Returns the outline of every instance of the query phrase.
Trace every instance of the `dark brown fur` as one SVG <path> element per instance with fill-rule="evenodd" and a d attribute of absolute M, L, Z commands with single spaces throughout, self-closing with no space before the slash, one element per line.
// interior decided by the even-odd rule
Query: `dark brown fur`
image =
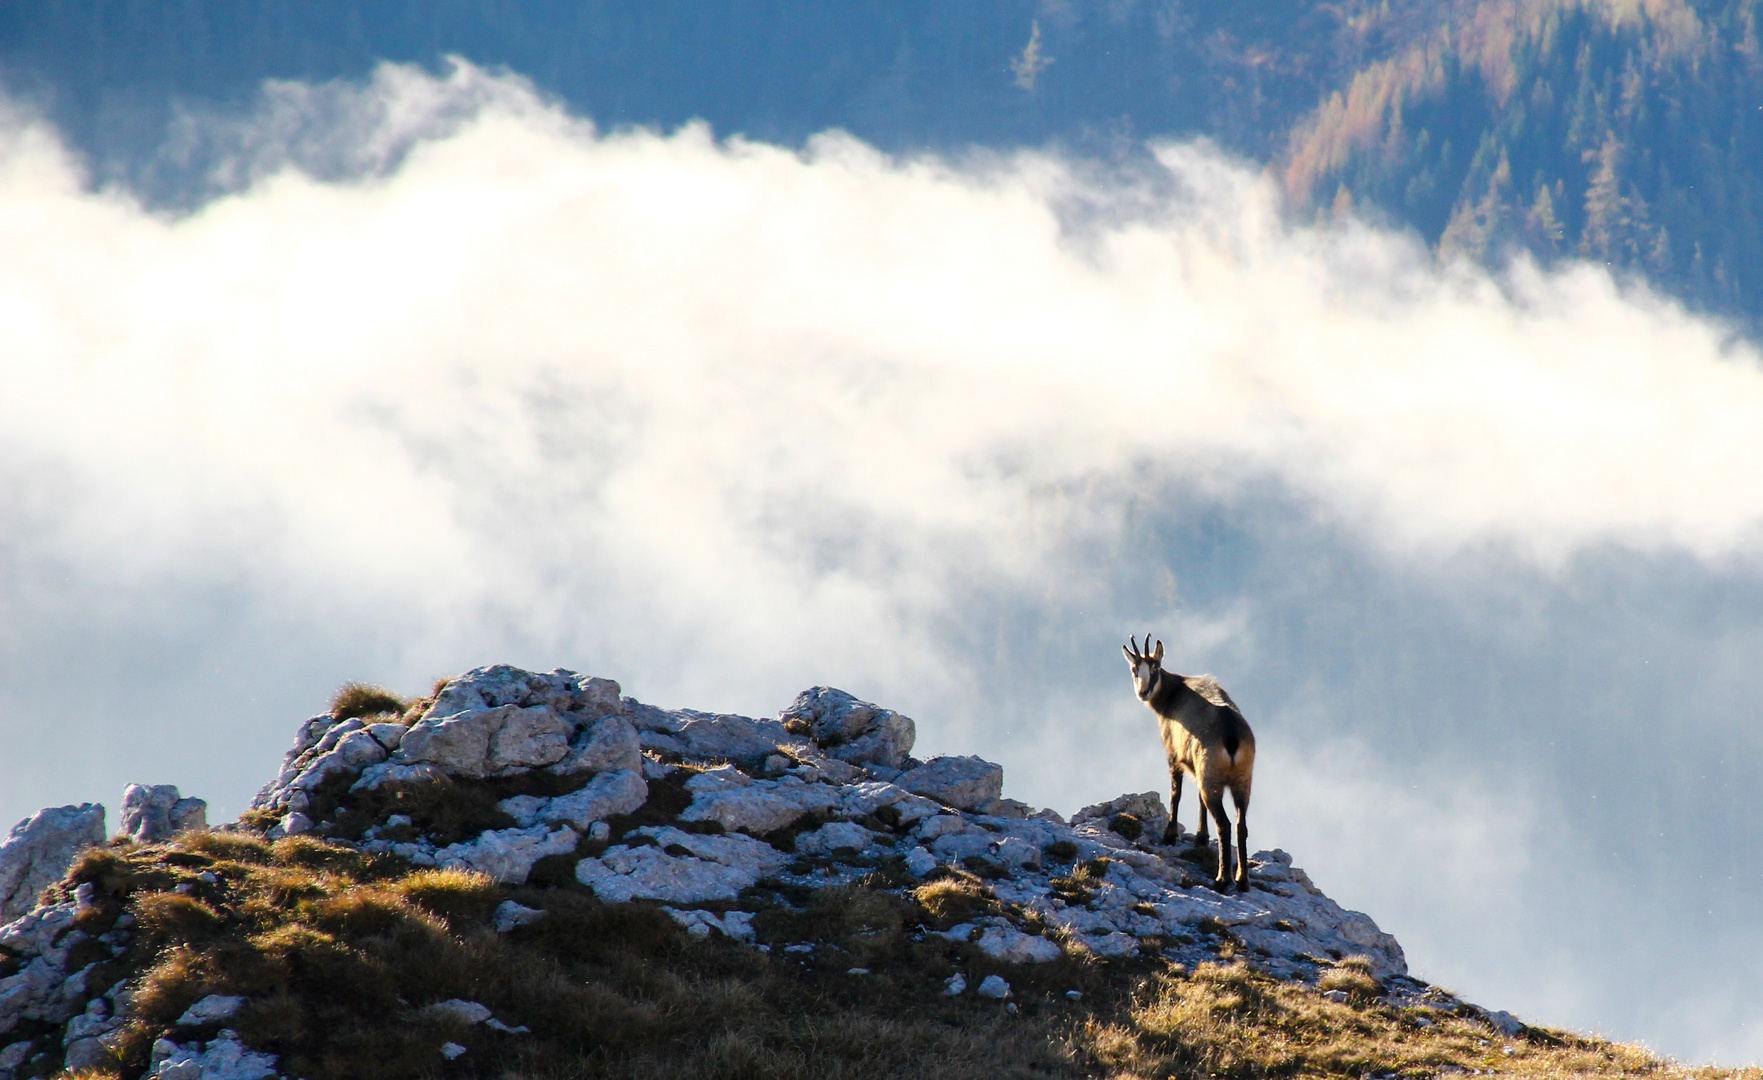
<path fill-rule="evenodd" d="M 1184 773 L 1195 778 L 1201 803 L 1197 843 L 1208 844 L 1210 824 L 1216 820 L 1219 832 L 1219 859 L 1215 884 L 1220 891 L 1229 891 L 1233 875 L 1238 890 L 1248 889 L 1247 815 L 1256 745 L 1252 731 L 1230 696 L 1209 676 L 1185 677 L 1162 669 L 1163 645 L 1159 640 L 1150 656 L 1140 651 L 1135 638 L 1130 647 L 1122 646 L 1133 672 L 1138 696 L 1158 717 L 1171 777 L 1171 816 L 1165 843 L 1174 843 L 1181 837 L 1177 817 Z M 1224 807 L 1223 793 L 1228 787 L 1237 811 L 1234 860 L 1231 823 Z"/>

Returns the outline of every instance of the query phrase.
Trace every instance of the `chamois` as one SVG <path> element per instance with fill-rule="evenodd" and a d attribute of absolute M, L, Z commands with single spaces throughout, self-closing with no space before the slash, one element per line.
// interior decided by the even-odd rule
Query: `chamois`
<path fill-rule="evenodd" d="M 1222 797 L 1228 786 L 1237 810 L 1235 880 L 1238 891 L 1248 890 L 1248 856 L 1246 819 L 1255 753 L 1254 735 L 1234 702 L 1211 675 L 1184 677 L 1162 669 L 1164 647 L 1160 639 L 1149 655 L 1141 651 L 1135 638 L 1122 648 L 1131 667 L 1138 697 L 1158 716 L 1171 779 L 1170 822 L 1163 842 L 1174 843 L 1181 837 L 1177 817 L 1184 772 L 1195 777 L 1201 803 L 1197 843 L 1209 845 L 1209 813 L 1218 825 L 1220 850 L 1215 885 L 1219 892 L 1229 892 L 1233 865 L 1231 826 Z"/>

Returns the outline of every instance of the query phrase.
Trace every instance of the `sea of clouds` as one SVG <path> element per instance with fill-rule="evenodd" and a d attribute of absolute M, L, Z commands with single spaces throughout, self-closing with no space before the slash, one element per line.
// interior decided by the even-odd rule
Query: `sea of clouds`
<path fill-rule="evenodd" d="M 295 727 L 348 678 L 420 693 L 437 677 L 490 661 L 591 671 L 654 703 L 772 715 L 809 684 L 834 684 L 917 717 L 921 753 L 979 753 L 1006 764 L 1006 794 L 1059 809 L 1166 784 L 1153 722 L 1133 698 L 1118 645 L 1153 630 L 1180 672 L 1214 671 L 1243 706 L 1261 741 L 1250 844 L 1287 848 L 1327 891 L 1400 937 L 1415 972 L 1493 1007 L 1734 1065 L 1763 1057 L 1763 854 L 1758 707 L 1763 684 L 1763 373 L 1752 345 L 1597 267 L 1439 267 L 1416 240 L 1353 222 L 1292 224 L 1263 176 L 1200 145 L 1152 146 L 1145 167 L 1112 170 L 1043 153 L 898 160 L 835 132 L 787 149 L 686 129 L 606 132 L 544 100 L 519 79 L 459 64 L 439 75 L 388 65 L 364 85 L 271 84 L 250 116 L 189 118 L 165 150 L 204 196 L 178 211 L 91 182 L 55 132 L 21 106 L 0 120 L 0 823 L 55 803 L 115 799 L 126 782 L 176 783 L 230 819 L 274 771 Z"/>

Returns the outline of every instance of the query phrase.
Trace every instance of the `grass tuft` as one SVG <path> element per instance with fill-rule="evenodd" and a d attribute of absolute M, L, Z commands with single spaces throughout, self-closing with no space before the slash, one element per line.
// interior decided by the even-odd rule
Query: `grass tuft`
<path fill-rule="evenodd" d="M 494 880 L 479 872 L 456 869 L 426 869 L 416 871 L 397 880 L 391 887 L 395 895 L 432 913 L 456 930 L 484 925 L 489 921 L 501 900 L 500 892 Z"/>
<path fill-rule="evenodd" d="M 338 689 L 332 699 L 328 711 L 338 720 L 365 718 L 380 716 L 390 719 L 395 719 L 404 713 L 409 703 L 386 688 L 361 682 L 348 682 Z"/>
<path fill-rule="evenodd" d="M 946 930 L 955 925 L 971 921 L 978 916 L 998 914 L 1002 908 L 978 878 L 968 874 L 954 872 L 919 886 L 910 895 L 924 911 L 928 921 L 935 929 Z"/>

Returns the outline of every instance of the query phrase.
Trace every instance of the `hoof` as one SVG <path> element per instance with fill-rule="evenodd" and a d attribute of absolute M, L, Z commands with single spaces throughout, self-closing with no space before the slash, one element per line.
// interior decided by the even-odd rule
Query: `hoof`
<path fill-rule="evenodd" d="M 1162 843 L 1165 845 L 1174 845 L 1179 843 L 1182 833 L 1180 826 L 1172 822 L 1166 830 L 1163 837 Z"/>
<path fill-rule="evenodd" d="M 1212 886 L 1214 890 L 1222 895 L 1228 895 L 1231 891 L 1231 881 L 1228 879 L 1215 879 Z"/>

